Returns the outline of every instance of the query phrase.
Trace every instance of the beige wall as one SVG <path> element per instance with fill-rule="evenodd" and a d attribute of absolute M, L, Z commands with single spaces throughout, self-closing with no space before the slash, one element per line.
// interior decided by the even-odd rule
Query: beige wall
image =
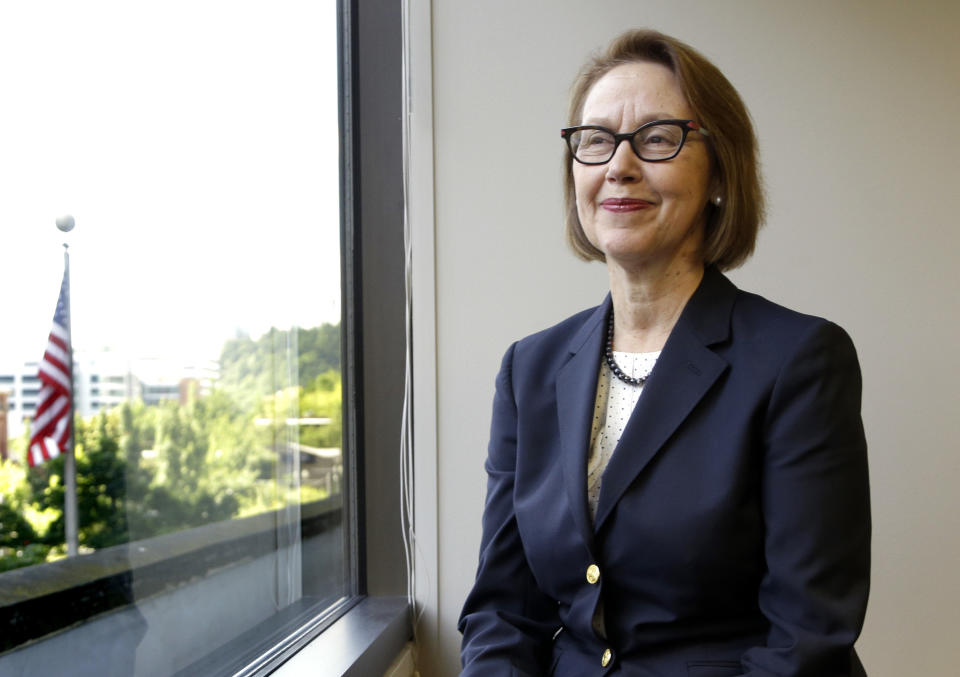
<path fill-rule="evenodd" d="M 433 76 L 432 109 L 415 113 L 413 161 L 415 296 L 419 386 L 417 400 L 418 528 L 423 534 L 418 593 L 426 605 L 420 659 L 425 677 L 457 674 L 457 616 L 474 574 L 484 489 L 483 465 L 495 371 L 508 342 L 600 301 L 605 291 L 604 269 L 574 260 L 562 244 L 559 167 L 567 87 L 585 55 L 627 26 L 651 26 L 685 39 L 713 59 L 740 90 L 758 125 L 771 209 L 755 258 L 733 276 L 737 284 L 800 310 L 828 316 L 849 330 L 858 348 L 864 375 L 864 418 L 869 439 L 874 513 L 874 581 L 867 621 L 859 647 L 871 677 L 955 674 L 960 658 L 960 580 L 960 438 L 956 391 L 960 380 L 960 280 L 954 262 L 960 247 L 955 209 L 960 153 L 960 2 L 917 0 L 909 3 L 817 1 L 786 3 L 746 0 L 723 2 L 612 0 L 608 2 L 411 0 L 418 51 L 432 35 L 432 61 L 414 60 L 411 74 L 422 83 Z"/>

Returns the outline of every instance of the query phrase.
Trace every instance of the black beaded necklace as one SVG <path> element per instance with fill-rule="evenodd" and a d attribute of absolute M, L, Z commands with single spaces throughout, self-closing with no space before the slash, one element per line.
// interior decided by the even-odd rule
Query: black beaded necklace
<path fill-rule="evenodd" d="M 607 365 L 615 376 L 620 380 L 628 384 L 636 386 L 643 386 L 649 375 L 639 378 L 635 378 L 624 373 L 615 360 L 613 354 L 614 313 L 611 307 L 607 329 L 604 358 Z"/>

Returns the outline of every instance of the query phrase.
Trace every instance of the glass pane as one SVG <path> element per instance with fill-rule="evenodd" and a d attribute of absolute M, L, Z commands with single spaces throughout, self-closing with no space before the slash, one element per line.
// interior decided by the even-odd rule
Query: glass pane
<path fill-rule="evenodd" d="M 337 3 L 287 0 L 266 4 L 175 0 L 151 5 L 110 0 L 82 2 L 6 3 L 0 9 L 0 157 L 3 324 L 0 349 L 0 674 L 69 674 L 132 675 L 215 674 L 225 658 L 251 657 L 354 592 L 342 433 Z M 69 442 L 33 467 L 26 463 L 31 433 L 43 430 L 46 380 L 39 374 L 49 343 L 65 265 L 64 242 L 69 246 L 69 349 L 62 377 L 71 384 L 78 555 L 69 555 Z M 60 233 L 53 221 L 69 212 L 76 228 Z"/>

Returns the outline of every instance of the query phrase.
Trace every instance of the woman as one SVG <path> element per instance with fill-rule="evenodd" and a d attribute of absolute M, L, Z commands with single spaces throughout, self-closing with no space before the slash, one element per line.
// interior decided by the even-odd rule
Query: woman
<path fill-rule="evenodd" d="M 763 211 L 754 134 L 742 100 L 721 73 L 700 54 L 673 38 L 651 31 L 632 31 L 618 38 L 584 69 L 574 85 L 565 159 L 568 239 L 580 257 L 606 261 L 611 291 L 604 303 L 510 346 L 497 379 L 487 470 L 489 476 L 478 574 L 461 616 L 463 675 L 705 677 L 740 675 L 842 677 L 866 674 L 852 646 L 862 625 L 868 592 L 870 524 L 865 442 L 860 417 L 860 372 L 852 343 L 840 327 L 819 318 L 799 314 L 739 290 L 719 271 L 738 265 L 751 253 Z"/>

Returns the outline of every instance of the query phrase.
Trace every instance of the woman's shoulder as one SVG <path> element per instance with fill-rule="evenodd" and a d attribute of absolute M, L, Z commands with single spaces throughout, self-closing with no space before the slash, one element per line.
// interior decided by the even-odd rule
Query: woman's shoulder
<path fill-rule="evenodd" d="M 786 306 L 753 292 L 737 288 L 736 299 L 733 309 L 732 320 L 748 327 L 764 328 L 768 330 L 772 328 L 781 327 L 785 331 L 795 331 L 800 329 L 822 324 L 835 324 L 830 320 L 821 316 L 797 310 Z"/>
<path fill-rule="evenodd" d="M 751 352 L 758 357 L 763 354 L 774 354 L 788 356 L 811 342 L 824 346 L 832 346 L 855 352 L 851 337 L 843 327 L 825 317 L 796 310 L 777 303 L 755 293 L 737 289 L 736 298 L 731 310 L 730 327 L 730 337 L 733 343 Z"/>
<path fill-rule="evenodd" d="M 836 324 L 820 316 L 792 309 L 752 292 L 740 289 L 716 268 L 711 267 L 706 270 L 702 283 L 684 309 L 675 331 L 687 334 L 687 338 L 676 343 L 688 346 L 691 333 L 706 346 L 729 359 L 749 362 L 780 363 L 813 344 L 839 347 L 845 352 L 853 348 L 848 334 Z"/>
<path fill-rule="evenodd" d="M 570 354 L 577 351 L 595 331 L 602 331 L 603 324 L 609 304 L 609 295 L 600 304 L 577 312 L 553 325 L 519 339 L 512 344 L 507 352 L 506 361 L 513 365 L 519 363 L 527 370 L 537 373 L 546 373 L 554 370 L 569 358 Z"/>
<path fill-rule="evenodd" d="M 609 295 L 600 304 L 580 311 L 548 327 L 519 339 L 515 342 L 517 349 L 525 352 L 548 348 L 558 347 L 565 349 L 578 340 L 583 340 L 604 320 L 609 303 Z"/>

